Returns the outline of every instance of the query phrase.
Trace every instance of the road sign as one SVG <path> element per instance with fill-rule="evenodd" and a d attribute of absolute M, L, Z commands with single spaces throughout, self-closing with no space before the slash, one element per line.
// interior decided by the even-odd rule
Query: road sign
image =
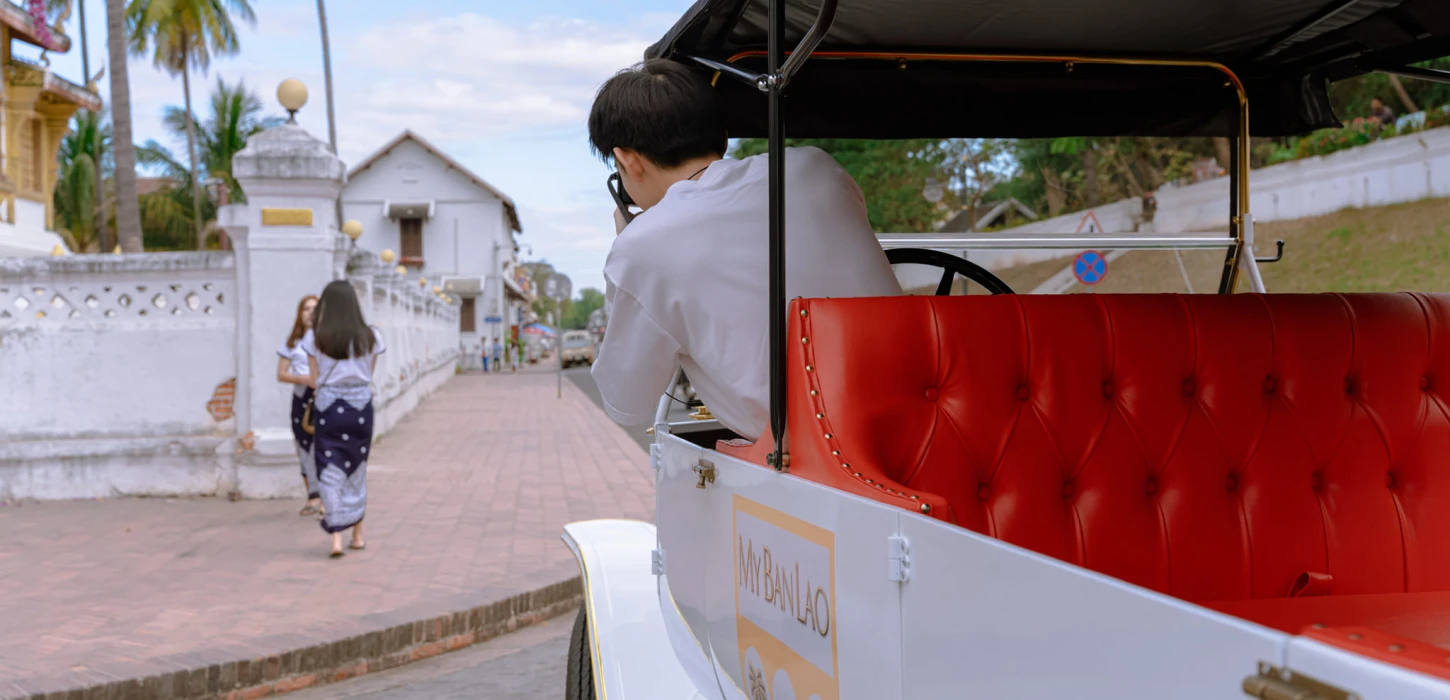
<path fill-rule="evenodd" d="M 484 322 L 488 324 L 501 324 L 503 321 L 502 317 L 498 316 L 488 316 L 484 318 Z"/>
<path fill-rule="evenodd" d="M 1108 263 L 1106 257 L 1098 251 L 1088 250 L 1077 255 L 1073 263 L 1073 275 L 1080 283 L 1090 286 L 1101 282 L 1106 276 L 1108 269 Z"/>
<path fill-rule="evenodd" d="M 544 285 L 544 290 L 545 296 L 556 301 L 561 301 L 570 298 L 572 291 L 572 286 L 571 281 L 567 276 L 560 273 L 555 273 L 546 279 Z"/>

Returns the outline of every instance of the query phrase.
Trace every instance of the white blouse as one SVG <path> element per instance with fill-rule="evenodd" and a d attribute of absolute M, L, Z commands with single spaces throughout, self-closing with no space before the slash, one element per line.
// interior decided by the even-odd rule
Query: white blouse
<path fill-rule="evenodd" d="M 315 339 L 310 331 L 300 344 L 306 354 L 316 359 L 318 369 L 318 386 L 371 384 L 373 358 L 386 351 L 380 330 L 374 326 L 370 326 L 375 338 L 372 352 L 365 355 L 341 360 L 334 359 L 316 349 Z"/>
<path fill-rule="evenodd" d="M 294 375 L 306 376 L 311 372 L 308 360 L 308 354 L 303 346 L 312 340 L 312 332 L 309 328 L 300 340 L 290 348 L 285 341 L 278 348 L 278 355 L 289 362 L 289 372 Z"/>

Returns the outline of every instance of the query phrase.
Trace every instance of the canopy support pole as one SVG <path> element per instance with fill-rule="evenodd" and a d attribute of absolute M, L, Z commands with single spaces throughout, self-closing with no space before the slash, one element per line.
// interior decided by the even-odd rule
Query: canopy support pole
<path fill-rule="evenodd" d="M 779 471 L 786 471 L 790 465 L 786 443 L 786 342 L 787 322 L 785 220 L 785 144 L 783 103 L 785 87 L 825 36 L 834 20 L 837 0 L 823 0 L 813 24 L 787 60 L 785 48 L 785 0 L 770 0 L 767 53 L 767 74 L 757 82 L 757 87 L 768 94 L 768 148 L 769 236 L 768 240 L 769 310 L 770 427 L 774 450 L 767 458 L 767 464 Z"/>
<path fill-rule="evenodd" d="M 785 249 L 784 117 L 781 104 L 784 85 L 778 77 L 783 58 L 785 0 L 770 0 L 768 44 L 768 75 L 762 83 L 768 94 L 768 160 L 769 224 L 768 242 L 769 312 L 770 335 L 769 339 L 770 421 L 773 449 L 767 460 L 768 465 L 784 472 L 788 467 L 786 447 L 784 443 L 786 428 L 786 382 L 785 339 L 786 330 Z"/>
<path fill-rule="evenodd" d="M 1379 68 L 1377 72 L 1406 78 L 1430 81 L 1445 84 L 1450 84 L 1450 71 L 1409 66 L 1393 68 Z"/>

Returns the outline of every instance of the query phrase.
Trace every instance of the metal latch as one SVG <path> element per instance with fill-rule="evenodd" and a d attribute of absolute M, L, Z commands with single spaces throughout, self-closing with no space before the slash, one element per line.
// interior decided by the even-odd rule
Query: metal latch
<path fill-rule="evenodd" d="M 665 556 L 664 550 L 660 549 L 653 549 L 651 555 L 651 570 L 653 575 L 659 576 L 666 573 Z"/>
<path fill-rule="evenodd" d="M 1259 661 L 1257 674 L 1245 678 L 1242 685 L 1244 693 L 1250 697 L 1265 700 L 1363 700 L 1359 694 L 1343 690 L 1313 678 L 1285 669 L 1280 669 L 1267 662 Z"/>
<path fill-rule="evenodd" d="M 661 466 L 660 446 L 657 444 L 650 444 L 649 447 L 650 463 L 653 470 L 658 471 Z"/>
<path fill-rule="evenodd" d="M 705 489 L 707 484 L 713 484 L 715 480 L 716 469 L 712 463 L 701 458 L 698 463 L 692 468 L 699 478 L 696 487 L 699 489 Z"/>
<path fill-rule="evenodd" d="M 911 569 L 909 542 L 904 536 L 894 535 L 888 537 L 888 580 L 903 583 L 910 581 Z"/>

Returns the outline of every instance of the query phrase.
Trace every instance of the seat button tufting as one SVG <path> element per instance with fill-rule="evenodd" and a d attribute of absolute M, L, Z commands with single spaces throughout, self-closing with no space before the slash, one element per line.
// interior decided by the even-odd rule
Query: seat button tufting
<path fill-rule="evenodd" d="M 1421 377 L 1420 383 L 1420 387 L 1422 391 L 1428 391 L 1432 388 L 1433 384 L 1431 378 L 1427 375 Z"/>
<path fill-rule="evenodd" d="M 1226 490 L 1231 492 L 1236 490 L 1238 485 L 1238 479 L 1236 475 L 1231 474 L 1226 477 L 1225 486 Z"/>
<path fill-rule="evenodd" d="M 1113 397 L 1115 387 L 1112 380 L 1105 380 L 1102 385 L 1102 389 L 1104 397 Z"/>
<path fill-rule="evenodd" d="M 1388 471 L 1386 477 L 1386 486 L 1389 488 L 1395 488 L 1397 484 L 1397 477 L 1395 471 Z"/>
<path fill-rule="evenodd" d="M 939 397 L 939 391 L 935 388 L 927 388 L 924 393 L 925 399 L 933 402 L 937 401 Z"/>
<path fill-rule="evenodd" d="M 1019 385 L 1017 389 L 1017 396 L 1020 401 L 1027 401 L 1030 396 L 1029 388 L 1027 384 L 1024 383 Z"/>
<path fill-rule="evenodd" d="M 1062 494 L 1063 498 L 1070 498 L 1074 495 L 1075 491 L 1074 483 L 1070 480 L 1064 482 L 1062 489 Z"/>
<path fill-rule="evenodd" d="M 982 483 L 977 490 L 977 495 L 980 501 L 986 501 L 990 498 L 991 492 L 990 486 Z"/>
<path fill-rule="evenodd" d="M 1191 378 L 1184 380 L 1182 384 L 1183 392 L 1188 395 L 1194 395 L 1196 388 L 1195 381 Z"/>
<path fill-rule="evenodd" d="M 1355 383 L 1353 377 L 1346 377 L 1344 381 L 1344 389 L 1347 394 L 1353 394 L 1355 390 Z"/>
<path fill-rule="evenodd" d="M 1158 487 L 1157 479 L 1153 477 L 1149 477 L 1146 482 L 1145 489 L 1146 494 L 1150 496 L 1156 494 Z"/>
<path fill-rule="evenodd" d="M 1273 394 L 1277 388 L 1277 381 L 1272 375 L 1265 378 L 1263 385 L 1263 392 Z"/>
<path fill-rule="evenodd" d="M 1317 492 L 1321 490 L 1323 485 L 1323 481 L 1321 473 L 1316 471 L 1311 475 L 1311 489 Z"/>

